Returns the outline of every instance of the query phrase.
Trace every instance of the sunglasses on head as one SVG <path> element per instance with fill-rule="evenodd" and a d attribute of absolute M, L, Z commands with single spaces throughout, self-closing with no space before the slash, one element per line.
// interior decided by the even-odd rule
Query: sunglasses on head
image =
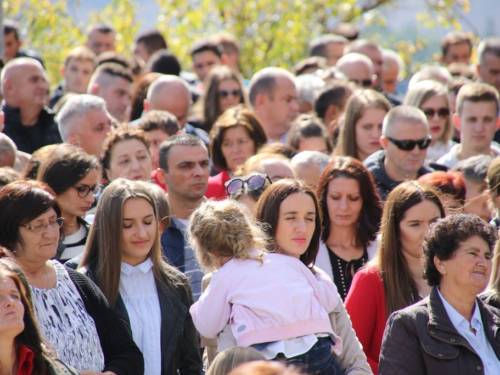
<path fill-rule="evenodd" d="M 436 114 L 441 118 L 446 118 L 450 115 L 450 111 L 449 108 L 443 107 L 441 108 L 439 108 L 436 110 L 432 108 L 422 109 L 423 113 L 425 114 L 427 118 L 433 118 L 435 115 Z"/>
<path fill-rule="evenodd" d="M 265 185 L 266 181 L 272 182 L 266 174 L 255 174 L 245 179 L 239 178 L 235 178 L 225 183 L 226 190 L 229 195 L 233 195 L 243 188 L 245 184 L 252 190 L 256 190 L 261 188 Z"/>
<path fill-rule="evenodd" d="M 371 79 L 359 80 L 351 79 L 350 81 L 361 87 L 368 88 L 366 87 L 371 87 L 372 83 L 372 81 Z"/>
<path fill-rule="evenodd" d="M 236 90 L 227 91 L 225 90 L 218 91 L 218 95 L 223 98 L 225 98 L 231 95 L 232 96 L 234 97 L 241 96 L 241 91 L 236 89 Z"/>
<path fill-rule="evenodd" d="M 388 137 L 386 137 L 389 141 L 395 145 L 398 149 L 406 151 L 412 151 L 417 145 L 420 150 L 421 150 L 425 149 L 429 147 L 431 141 L 431 137 L 430 136 L 426 137 L 426 138 L 418 140 L 398 140 Z"/>

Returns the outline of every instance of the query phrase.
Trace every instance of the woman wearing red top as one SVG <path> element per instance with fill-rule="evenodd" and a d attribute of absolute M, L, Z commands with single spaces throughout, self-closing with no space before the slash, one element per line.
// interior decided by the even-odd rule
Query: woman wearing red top
<path fill-rule="evenodd" d="M 77 375 L 76 371 L 60 362 L 48 357 L 45 348 L 42 343 L 33 312 L 28 284 L 19 268 L 9 261 L 2 259 L 0 263 L 0 369 L 2 374 L 33 375 L 60 375 L 64 374 Z"/>
<path fill-rule="evenodd" d="M 225 187 L 225 183 L 231 179 L 232 174 L 236 171 L 238 167 L 244 164 L 247 159 L 255 154 L 258 148 L 267 143 L 267 138 L 261 124 L 254 114 L 249 110 L 240 106 L 226 110 L 217 120 L 213 126 L 210 134 L 211 142 L 210 151 L 213 164 L 215 168 L 222 172 L 214 176 L 209 178 L 208 186 L 206 194 L 207 198 L 223 199 L 227 197 Z"/>
<path fill-rule="evenodd" d="M 411 305 L 429 294 L 431 289 L 423 279 L 423 267 L 420 261 L 422 254 L 422 245 L 424 237 L 433 223 L 446 215 L 437 193 L 433 188 L 413 181 L 409 181 L 401 184 L 390 193 L 383 210 L 380 247 L 375 257 L 366 267 L 355 274 L 345 305 L 373 372 L 377 374 L 382 340 L 387 318 L 393 312 Z"/>

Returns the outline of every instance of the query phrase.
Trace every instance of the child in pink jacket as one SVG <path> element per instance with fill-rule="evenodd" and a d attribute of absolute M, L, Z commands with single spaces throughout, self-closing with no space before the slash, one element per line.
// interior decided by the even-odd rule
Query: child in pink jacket
<path fill-rule="evenodd" d="M 321 375 L 343 374 L 332 353 L 340 354 L 343 342 L 333 331 L 328 314 L 338 305 L 338 292 L 332 281 L 323 273 L 314 273 L 299 260 L 290 256 L 266 252 L 267 243 L 261 230 L 237 202 L 227 200 L 222 202 L 206 201 L 193 214 L 190 221 L 190 239 L 200 265 L 210 271 L 215 271 L 208 288 L 190 310 L 195 326 L 202 335 L 208 338 L 215 338 L 229 322 L 238 346 L 251 346 L 262 352 L 269 359 L 284 359 L 289 363 L 303 367 L 307 372 Z"/>

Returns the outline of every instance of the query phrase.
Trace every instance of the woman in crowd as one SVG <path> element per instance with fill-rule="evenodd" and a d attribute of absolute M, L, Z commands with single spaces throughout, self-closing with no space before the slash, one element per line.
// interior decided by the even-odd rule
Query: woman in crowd
<path fill-rule="evenodd" d="M 209 178 L 208 186 L 206 194 L 207 198 L 212 198 L 221 199 L 227 197 L 224 184 L 231 179 L 232 174 L 252 156 L 255 155 L 258 148 L 267 142 L 267 138 L 265 132 L 256 116 L 248 109 L 241 107 L 228 109 L 223 115 L 219 117 L 214 125 L 210 134 L 211 141 L 210 150 L 212 160 L 214 167 L 221 172 L 215 176 Z"/>
<path fill-rule="evenodd" d="M 427 117 L 429 124 L 429 132 L 432 138 L 430 146 L 427 148 L 426 163 L 432 162 L 449 152 L 454 143 L 451 139 L 453 135 L 453 127 L 450 109 L 450 104 L 447 89 L 443 84 L 433 80 L 425 80 L 417 83 L 409 89 L 405 97 L 404 105 L 410 105 L 421 109 Z"/>
<path fill-rule="evenodd" d="M 335 151 L 335 155 L 350 156 L 359 160 L 363 161 L 371 154 L 381 149 L 380 141 L 379 140 L 382 133 L 382 125 L 384 117 L 390 109 L 391 105 L 384 95 L 373 90 L 369 89 L 354 92 L 347 102 L 344 114 L 344 119 L 340 127 L 340 131 Z"/>
<path fill-rule="evenodd" d="M 61 211 L 51 190 L 46 184 L 38 181 L 21 181 L 7 185 L 0 192 L 0 246 L 8 249 L 7 253 L 23 270 L 31 287 L 33 304 L 42 335 L 54 350 L 58 358 L 77 369 L 84 375 L 105 372 L 118 375 L 123 374 L 137 375 L 144 372 L 144 364 L 142 355 L 119 318 L 110 307 L 105 297 L 93 283 L 80 273 L 67 269 L 58 262 L 49 260 L 56 254 L 62 224 Z"/>
<path fill-rule="evenodd" d="M 253 361 L 261 360 L 261 361 L 266 359 L 263 354 L 262 354 L 253 348 L 247 347 L 231 347 L 221 352 L 216 358 L 211 365 L 206 375 L 227 375 L 235 368 L 239 365 L 245 363 Z"/>
<path fill-rule="evenodd" d="M 323 173 L 319 181 L 317 193 L 322 214 L 322 239 L 315 265 L 325 271 L 334 281 L 343 300 L 346 298 L 355 273 L 370 260 L 374 257 L 378 247 L 377 235 L 382 214 L 380 199 L 371 174 L 361 162 L 351 157 L 343 157 L 339 156 L 333 158 Z"/>
<path fill-rule="evenodd" d="M 64 219 L 62 230 L 63 239 L 58 248 L 55 258 L 62 263 L 82 253 L 84 249 L 90 226 L 83 218 L 95 201 L 94 196 L 100 193 L 100 187 L 99 183 L 101 172 L 99 161 L 93 156 L 86 153 L 82 150 L 68 144 L 61 144 L 40 167 L 38 173 L 38 179 L 46 183 L 54 191 Z"/>
<path fill-rule="evenodd" d="M 192 294 L 186 277 L 162 260 L 162 256 L 159 235 L 159 217 L 154 198 L 143 183 L 122 179 L 118 179 L 111 183 L 104 191 L 99 201 L 94 222 L 90 232 L 85 252 L 79 269 L 92 279 L 102 291 L 115 311 L 130 329 L 134 340 L 144 355 L 146 375 L 175 375 L 178 371 L 182 374 L 200 375 L 201 361 L 198 350 L 198 338 L 188 309 L 193 302 Z"/>
<path fill-rule="evenodd" d="M 317 255 L 321 236 L 321 212 L 315 193 L 301 181 L 287 179 L 274 183 L 266 189 L 257 204 L 255 213 L 257 220 L 264 224 L 268 236 L 274 240 L 274 246 L 269 250 L 274 250 L 284 254 L 296 257 L 313 272 L 321 272 L 313 265 Z M 354 332 L 348 315 L 341 300 L 330 316 L 333 331 L 341 338 L 343 348 L 342 352 L 337 358 L 341 368 L 346 375 L 352 373 L 371 373 L 359 342 Z"/>
<path fill-rule="evenodd" d="M 125 178 L 131 180 L 138 180 L 147 181 L 151 180 L 152 166 L 152 161 L 149 149 L 149 140 L 145 132 L 140 129 L 124 125 L 110 132 L 105 139 L 101 156 L 101 163 L 106 180 L 110 182 L 118 178 Z"/>
<path fill-rule="evenodd" d="M 389 317 L 385 331 L 380 359 L 379 374 L 413 374 L 417 375 L 434 374 L 500 374 L 500 344 L 497 333 L 500 322 L 500 311 L 482 302 L 477 296 L 487 286 L 491 271 L 492 259 L 492 251 L 497 238 L 494 228 L 475 215 L 456 214 L 439 221 L 432 229 L 424 244 L 424 256 L 425 278 L 432 290 L 429 296 L 417 304 L 395 312 Z"/>
<path fill-rule="evenodd" d="M 238 177 L 232 179 L 225 184 L 226 190 L 229 197 L 230 198 L 239 202 L 246 206 L 249 210 L 249 211 L 253 213 L 257 202 L 264 191 L 272 182 L 266 174 L 255 173 L 248 176 Z"/>
<path fill-rule="evenodd" d="M 238 175 L 248 175 L 254 173 L 259 173 L 266 174 L 273 183 L 281 179 L 291 179 L 296 178 L 296 173 L 291 164 L 289 159 L 281 154 L 263 153 L 259 153 L 249 158 L 238 172 Z"/>
<path fill-rule="evenodd" d="M 429 229 L 438 219 L 446 215 L 437 193 L 430 187 L 412 181 L 402 183 L 389 194 L 384 209 L 381 223 L 381 238 L 378 251 L 374 259 L 367 266 L 356 273 L 345 303 L 354 328 L 366 354 L 373 372 L 377 374 L 383 334 L 388 316 L 393 312 L 415 303 L 429 294 L 430 289 L 423 277 L 423 268 L 421 262 L 423 240 Z"/>
<path fill-rule="evenodd" d="M 3 318 L 0 328 L 0 370 L 2 374 L 41 375 L 77 374 L 77 372 L 49 355 L 48 350 L 43 344 L 33 312 L 29 287 L 20 269 L 12 263 L 2 258 L 0 262 L 0 314 Z"/>
<path fill-rule="evenodd" d="M 299 152 L 307 150 L 312 151 L 319 151 L 330 155 L 333 149 L 333 144 L 328 134 L 328 130 L 316 116 L 309 114 L 301 114 L 294 122 L 288 134 L 287 144 Z"/>
<path fill-rule="evenodd" d="M 211 69 L 204 81 L 204 92 L 200 102 L 202 105 L 202 129 L 210 133 L 214 124 L 216 123 L 218 118 L 228 109 L 239 104 L 243 104 L 244 108 L 248 106 L 248 102 L 246 96 L 243 83 L 239 75 L 227 65 L 221 65 Z"/>
<path fill-rule="evenodd" d="M 431 186 L 440 193 L 440 199 L 445 209 L 446 216 L 463 212 L 466 196 L 466 182 L 462 174 L 458 172 L 448 172 L 438 171 L 436 172 L 428 173 L 419 177 L 418 182 Z"/>

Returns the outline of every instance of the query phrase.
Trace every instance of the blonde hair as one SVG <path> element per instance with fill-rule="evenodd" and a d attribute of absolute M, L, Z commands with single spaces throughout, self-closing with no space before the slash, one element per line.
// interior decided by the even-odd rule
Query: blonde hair
<path fill-rule="evenodd" d="M 266 360 L 265 356 L 255 349 L 248 347 L 232 347 L 223 351 L 216 356 L 209 369 L 206 375 L 226 375 L 230 372 L 235 368 L 241 364 L 253 361 L 262 360 Z"/>
<path fill-rule="evenodd" d="M 201 267 L 208 271 L 217 269 L 217 259 L 237 259 L 242 260 L 253 259 L 249 253 L 252 248 L 256 248 L 262 251 L 268 247 L 268 241 L 265 233 L 251 217 L 244 206 L 234 200 L 216 201 L 208 200 L 201 204 L 192 214 L 188 230 L 190 243 L 195 252 L 196 257 Z"/>

